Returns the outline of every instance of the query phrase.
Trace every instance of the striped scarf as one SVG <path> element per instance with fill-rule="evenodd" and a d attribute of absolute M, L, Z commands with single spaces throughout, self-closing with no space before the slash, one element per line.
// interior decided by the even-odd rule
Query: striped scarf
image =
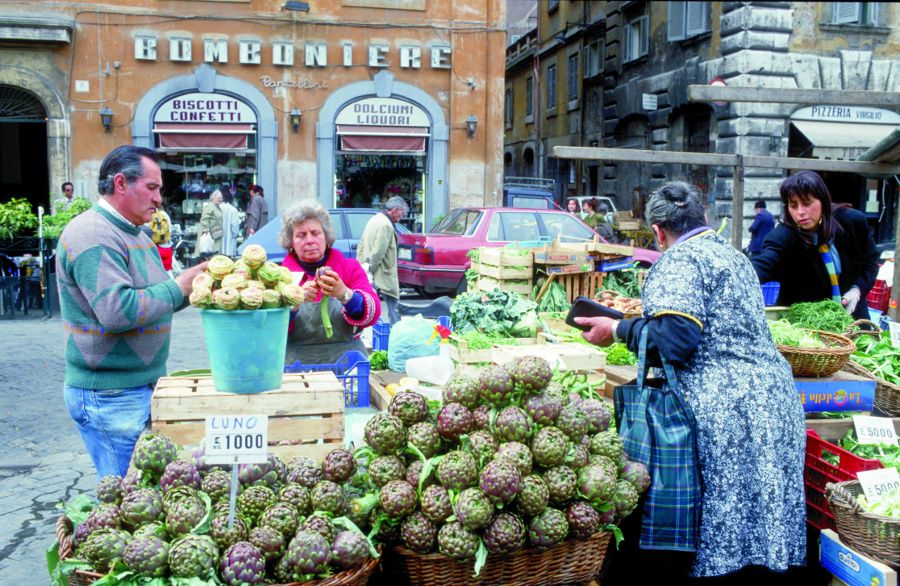
<path fill-rule="evenodd" d="M 820 245 L 818 248 L 820 255 L 828 273 L 831 285 L 831 295 L 834 302 L 841 303 L 841 296 L 838 281 L 838 274 L 836 270 L 835 264 L 829 244 L 827 242 Z"/>

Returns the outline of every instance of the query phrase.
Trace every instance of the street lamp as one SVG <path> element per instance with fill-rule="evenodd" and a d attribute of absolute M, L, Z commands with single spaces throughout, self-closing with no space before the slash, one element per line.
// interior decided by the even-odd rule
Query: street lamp
<path fill-rule="evenodd" d="M 472 138 L 474 137 L 477 125 L 477 117 L 474 115 L 469 115 L 465 122 L 467 137 Z"/>
<path fill-rule="evenodd" d="M 294 133 L 298 132 L 300 125 L 302 113 L 299 108 L 293 108 L 290 113 L 290 119 L 292 128 Z"/>
<path fill-rule="evenodd" d="M 99 113 L 101 122 L 101 123 L 107 133 L 111 132 L 111 123 L 113 116 L 112 110 L 109 107 L 105 106 L 100 109 Z"/>

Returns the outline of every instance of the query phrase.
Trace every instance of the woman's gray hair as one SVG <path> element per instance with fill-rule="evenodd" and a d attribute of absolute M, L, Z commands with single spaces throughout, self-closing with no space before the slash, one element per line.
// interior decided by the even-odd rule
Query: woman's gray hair
<path fill-rule="evenodd" d="M 676 181 L 665 184 L 652 194 L 647 204 L 645 212 L 645 219 L 648 225 L 656 225 L 671 232 L 675 235 L 679 236 L 706 224 L 706 216 L 700 191 L 697 187 L 682 181 Z"/>
<path fill-rule="evenodd" d="M 336 233 L 329 213 L 318 201 L 309 199 L 301 201 L 285 211 L 282 217 L 282 228 L 279 235 L 279 243 L 287 252 L 292 248 L 293 240 L 293 230 L 294 226 L 310 219 L 315 219 L 321 224 L 325 237 L 327 246 L 330 247 L 335 243 Z"/>

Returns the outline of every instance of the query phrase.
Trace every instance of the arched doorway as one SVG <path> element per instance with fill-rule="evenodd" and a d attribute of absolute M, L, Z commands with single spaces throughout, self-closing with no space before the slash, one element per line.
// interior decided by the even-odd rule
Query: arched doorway
<path fill-rule="evenodd" d="M 9 85 L 0 85 L 0 159 L 0 200 L 5 201 L 15 197 L 28 199 L 36 210 L 39 205 L 49 212 L 50 208 L 50 194 L 47 140 L 47 113 L 40 99 L 29 91 Z"/>

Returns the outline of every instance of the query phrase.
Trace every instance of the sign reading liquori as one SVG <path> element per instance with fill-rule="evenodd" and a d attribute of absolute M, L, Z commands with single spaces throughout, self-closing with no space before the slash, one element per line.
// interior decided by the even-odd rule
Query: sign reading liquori
<path fill-rule="evenodd" d="M 170 98 L 163 102 L 158 108 L 154 117 L 154 122 L 161 123 L 251 124 L 257 121 L 256 115 L 252 108 L 239 99 L 223 94 L 194 92 Z"/>
<path fill-rule="evenodd" d="M 426 112 L 418 106 L 396 98 L 385 98 L 373 97 L 362 99 L 347 105 L 338 114 L 335 121 L 337 125 L 399 126 L 428 127 L 432 124 Z"/>
<path fill-rule="evenodd" d="M 262 463 L 266 461 L 268 448 L 268 415 L 215 415 L 206 417 L 205 453 L 204 458 L 207 463 L 213 464 Z"/>

